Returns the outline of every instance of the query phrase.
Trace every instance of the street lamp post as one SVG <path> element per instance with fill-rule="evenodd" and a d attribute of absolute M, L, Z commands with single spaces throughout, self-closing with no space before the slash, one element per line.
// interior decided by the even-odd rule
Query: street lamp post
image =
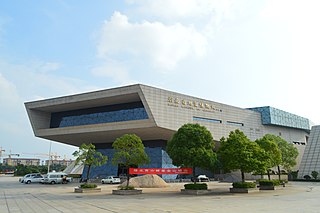
<path fill-rule="evenodd" d="M 52 142 L 50 141 L 49 153 L 48 164 L 48 174 L 50 171 L 50 164 L 51 154 L 51 150 Z"/>

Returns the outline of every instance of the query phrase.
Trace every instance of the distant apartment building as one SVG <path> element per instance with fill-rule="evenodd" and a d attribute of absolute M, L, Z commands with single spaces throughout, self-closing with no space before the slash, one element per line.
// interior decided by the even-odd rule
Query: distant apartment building
<path fill-rule="evenodd" d="M 70 160 L 72 159 L 68 160 L 50 160 L 50 165 L 58 165 L 67 166 L 74 162 L 74 160 Z M 48 165 L 49 160 L 46 160 L 45 163 L 45 165 Z"/>
<path fill-rule="evenodd" d="M 23 165 L 27 166 L 31 166 L 31 165 L 35 166 L 39 166 L 40 164 L 40 159 L 30 158 L 4 158 L 3 160 L 3 164 L 11 166 Z"/>

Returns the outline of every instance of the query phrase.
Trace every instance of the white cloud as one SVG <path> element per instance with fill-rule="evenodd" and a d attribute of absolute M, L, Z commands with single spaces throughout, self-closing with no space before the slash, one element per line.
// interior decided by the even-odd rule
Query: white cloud
<path fill-rule="evenodd" d="M 59 63 L 44 62 L 38 61 L 32 61 L 27 64 L 14 64 L 8 63 L 0 60 L 0 69 L 6 76 L 10 81 L 10 89 L 11 93 L 14 91 L 19 91 L 19 95 L 22 100 L 28 100 L 33 99 L 36 97 L 43 97 L 63 95 L 77 93 L 86 91 L 97 88 L 88 85 L 83 81 L 78 79 L 67 77 L 62 77 L 53 74 L 48 71 L 58 70 L 60 66 Z M 6 87 L 9 87 L 8 82 L 7 85 Z"/>
<path fill-rule="evenodd" d="M 319 24 L 320 16 L 319 12 L 320 8 L 320 2 L 315 0 L 297 1 L 282 0 L 280 1 L 268 1 L 268 6 L 261 12 L 261 17 L 271 22 L 280 29 L 277 33 L 286 35 L 287 39 L 290 43 L 290 54 L 292 58 L 291 63 L 292 70 L 290 70 L 292 75 L 288 76 L 293 84 L 297 85 L 296 89 L 298 93 L 305 94 L 306 87 L 302 88 L 300 86 L 302 81 L 309 82 L 309 88 L 316 89 L 317 81 L 315 77 L 319 75 L 320 65 L 319 61 L 320 55 L 320 29 Z"/>
<path fill-rule="evenodd" d="M 1 72 L 0 75 L 0 102 L 2 107 L 11 107 L 19 102 L 20 99 L 18 93 L 17 94 L 17 89 L 15 85 L 4 77 Z"/>
<path fill-rule="evenodd" d="M 128 3 L 138 5 L 137 11 L 141 13 L 147 14 L 167 19 L 186 18 L 190 17 L 193 18 L 200 18 L 206 16 L 211 16 L 213 15 L 220 16 L 222 12 L 225 12 L 230 7 L 231 1 L 229 0 L 159 0 L 129 0 Z"/>
<path fill-rule="evenodd" d="M 101 77 L 107 77 L 111 78 L 118 83 L 123 84 L 130 84 L 131 82 L 128 71 L 128 68 L 122 63 L 116 62 L 118 61 L 107 60 L 105 63 L 99 66 L 93 68 L 91 71 L 94 76 Z"/>
<path fill-rule="evenodd" d="M 58 63 L 52 62 L 46 62 L 48 63 L 44 63 L 39 66 L 39 70 L 42 72 L 48 72 L 57 70 L 62 66 Z"/>
<path fill-rule="evenodd" d="M 145 61 L 151 61 L 154 67 L 167 70 L 172 70 L 181 61 L 188 58 L 200 58 L 206 54 L 207 39 L 201 33 L 197 32 L 195 28 L 191 26 L 186 27 L 178 23 L 171 25 L 165 25 L 159 22 L 152 22 L 144 21 L 141 23 L 129 23 L 127 16 L 115 11 L 110 21 L 106 21 L 102 28 L 100 38 L 97 46 L 98 52 L 98 56 L 104 58 L 113 57 L 115 58 L 121 54 L 128 54 L 128 57 L 141 58 Z"/>
<path fill-rule="evenodd" d="M 93 89 L 93 87 L 89 86 L 83 81 L 65 77 L 60 77 L 47 71 L 59 69 L 58 63 L 39 62 L 39 61 L 26 64 L 13 64 L 0 60 L 0 114 L 0 134 L 2 138 L 2 146 L 7 150 L 11 149 L 17 152 L 21 152 L 26 149 L 26 146 L 30 146 L 37 150 L 42 150 L 46 145 L 34 137 L 29 120 L 28 120 L 26 111 L 24 107 L 24 102 L 28 100 L 38 100 L 44 97 L 46 98 L 54 96 L 65 95 L 69 93 L 78 93 Z M 67 149 L 74 149 L 61 145 L 60 148 L 61 152 L 65 153 Z"/>

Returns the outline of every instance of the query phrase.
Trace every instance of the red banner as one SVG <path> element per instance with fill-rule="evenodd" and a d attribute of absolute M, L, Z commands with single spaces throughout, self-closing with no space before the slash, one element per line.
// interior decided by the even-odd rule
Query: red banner
<path fill-rule="evenodd" d="M 129 174 L 164 174 L 192 174 L 192 168 L 129 168 Z"/>

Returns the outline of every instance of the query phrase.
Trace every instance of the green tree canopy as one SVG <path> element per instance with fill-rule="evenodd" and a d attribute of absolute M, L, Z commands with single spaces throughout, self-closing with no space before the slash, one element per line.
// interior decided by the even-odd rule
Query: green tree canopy
<path fill-rule="evenodd" d="M 76 157 L 76 163 L 77 165 L 80 161 L 81 162 L 86 166 L 88 166 L 88 168 L 86 176 L 87 180 L 89 180 L 90 176 L 89 177 L 91 167 L 100 166 L 106 163 L 108 159 L 108 157 L 97 151 L 96 150 L 94 145 L 90 143 L 91 144 L 82 144 L 79 148 L 79 150 L 74 152 L 73 155 L 74 156 Z"/>
<path fill-rule="evenodd" d="M 166 150 L 172 161 L 175 166 L 184 166 L 193 168 L 193 178 L 195 182 L 195 167 L 207 169 L 213 168 L 217 159 L 216 154 L 213 150 L 214 146 L 213 138 L 210 132 L 205 127 L 198 124 L 186 124 L 181 127 L 178 130 L 173 136 L 171 140 L 168 141 L 167 145 Z"/>
<path fill-rule="evenodd" d="M 279 148 L 278 149 L 278 144 L 271 138 L 265 136 L 261 138 L 256 140 L 256 143 L 264 150 L 266 159 L 266 164 L 268 176 L 268 177 L 270 181 L 270 168 L 277 166 L 281 163 L 281 152 Z M 261 171 L 264 172 L 266 171 Z"/>
<path fill-rule="evenodd" d="M 281 138 L 281 137 L 270 134 L 266 134 L 265 137 L 271 140 L 274 140 L 277 144 L 281 153 L 281 162 L 282 163 L 278 164 L 284 167 L 284 169 L 289 170 L 296 165 L 296 158 L 297 158 L 299 153 L 297 148 L 292 144 Z"/>
<path fill-rule="evenodd" d="M 280 179 L 280 166 L 281 166 L 288 171 L 290 171 L 292 167 L 294 167 L 296 164 L 296 158 L 297 158 L 299 153 L 297 148 L 292 144 L 281 138 L 281 137 L 270 134 L 266 134 L 264 137 L 270 140 L 272 140 L 276 142 L 281 153 L 281 161 L 279 165 L 278 163 L 278 169 L 279 181 Z"/>
<path fill-rule="evenodd" d="M 137 135 L 133 134 L 126 134 L 121 137 L 116 139 L 112 146 L 115 150 L 114 156 L 112 160 L 113 165 L 123 164 L 127 169 L 127 187 L 128 189 L 130 176 L 129 173 L 129 168 L 132 164 L 137 166 L 147 164 L 150 162 L 149 158 L 145 152 L 145 148 L 141 140 Z"/>
<path fill-rule="evenodd" d="M 224 169 L 228 171 L 237 170 L 239 169 L 241 171 L 242 181 L 245 181 L 244 177 L 244 173 L 248 173 L 256 171 L 260 171 L 266 168 L 265 154 L 263 150 L 259 146 L 258 144 L 249 140 L 245 134 L 241 131 L 237 129 L 236 131 L 231 131 L 228 138 L 226 140 L 223 136 L 220 141 L 220 146 L 218 151 L 219 157 L 222 163 Z"/>

